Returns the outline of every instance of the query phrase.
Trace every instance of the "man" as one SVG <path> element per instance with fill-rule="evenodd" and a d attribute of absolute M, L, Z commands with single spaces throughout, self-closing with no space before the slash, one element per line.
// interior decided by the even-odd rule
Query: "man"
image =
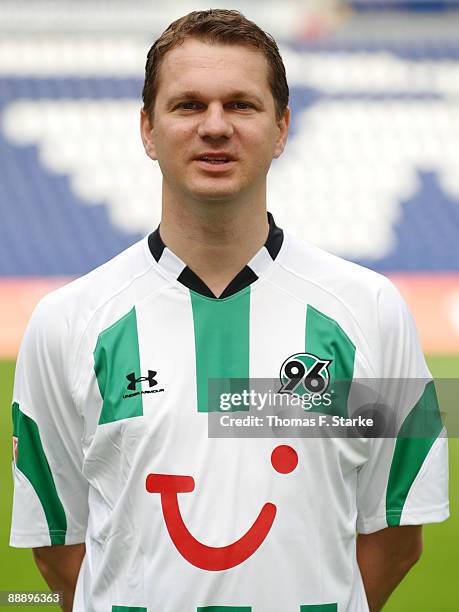
<path fill-rule="evenodd" d="M 380 610 L 390 593 L 421 555 L 421 524 L 447 519 L 446 448 L 431 382 L 396 397 L 405 425 L 430 410 L 435 420 L 428 439 L 326 438 L 209 438 L 208 413 L 220 410 L 207 393 L 211 379 L 284 378 L 295 384 L 340 379 L 350 382 L 336 413 L 348 415 L 351 379 L 429 379 L 410 315 L 387 279 L 286 236 L 266 212 L 266 178 L 272 159 L 281 156 L 286 143 L 290 117 L 285 71 L 275 41 L 236 11 L 211 10 L 191 13 L 170 25 L 148 53 L 141 117 L 142 142 L 149 157 L 159 162 L 163 174 L 162 219 L 158 230 L 100 268 L 46 297 L 33 314 L 18 358 L 13 405 L 15 490 L 11 545 L 34 548 L 35 561 L 51 588 L 64 591 L 64 609 L 73 610 L 143 610 L 167 612 L 226 611 L 283 612 Z"/>

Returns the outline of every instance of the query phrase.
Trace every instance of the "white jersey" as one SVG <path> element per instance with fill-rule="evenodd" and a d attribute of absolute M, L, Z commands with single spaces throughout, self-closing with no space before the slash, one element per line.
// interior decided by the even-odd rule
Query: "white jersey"
<path fill-rule="evenodd" d="M 441 521 L 448 517 L 447 480 L 447 449 L 433 387 L 419 345 L 413 321 L 397 291 L 386 278 L 283 234 L 270 217 L 270 232 L 267 242 L 218 299 L 190 269 L 162 243 L 158 230 L 96 270 L 44 298 L 37 307 L 26 332 L 17 363 L 13 403 L 14 498 L 11 545 L 22 548 L 86 542 L 86 553 L 78 580 L 74 606 L 76 612 L 138 610 L 169 612 L 248 612 L 369 611 L 356 556 L 356 533 L 370 533 L 392 525 L 410 525 Z M 400 384 L 390 401 L 397 413 L 397 433 L 430 414 L 429 435 L 355 438 L 337 437 L 208 437 L 208 414 L 225 410 L 211 402 L 208 390 L 209 379 L 278 379 L 279 386 L 289 384 L 301 367 L 331 388 L 334 379 L 350 381 L 335 408 L 305 407 L 308 416 L 350 416 L 353 380 L 397 379 Z M 234 407 L 224 415 L 245 416 Z M 408 389 L 403 380 L 420 380 Z"/>

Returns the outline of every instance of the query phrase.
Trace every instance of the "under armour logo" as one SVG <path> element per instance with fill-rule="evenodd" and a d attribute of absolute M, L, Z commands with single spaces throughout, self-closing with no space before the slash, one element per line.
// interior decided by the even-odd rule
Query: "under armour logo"
<path fill-rule="evenodd" d="M 158 384 L 155 378 L 157 372 L 155 371 L 148 370 L 148 376 L 144 377 L 136 377 L 134 372 L 129 373 L 131 374 L 126 375 L 127 380 L 130 381 L 128 387 L 126 388 L 132 391 L 135 391 L 137 383 L 144 381 L 148 381 L 150 388 Z"/>

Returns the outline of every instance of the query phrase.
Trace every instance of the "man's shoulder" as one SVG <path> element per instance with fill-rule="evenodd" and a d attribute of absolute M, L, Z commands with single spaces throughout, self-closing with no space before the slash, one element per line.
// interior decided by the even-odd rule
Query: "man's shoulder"
<path fill-rule="evenodd" d="M 299 239 L 287 233 L 287 243 L 284 257 L 280 259 L 279 264 L 283 270 L 304 283 L 316 286 L 317 288 L 334 295 L 339 299 L 354 301 L 358 296 L 367 300 L 377 300 L 381 293 L 397 293 L 391 281 L 385 276 L 370 269 L 328 252 L 308 242 Z"/>
<path fill-rule="evenodd" d="M 110 260 L 86 274 L 49 293 L 40 301 L 35 310 L 31 321 L 37 321 L 38 325 L 47 327 L 49 322 L 55 327 L 64 327 L 70 331 L 74 331 L 83 325 L 97 312 L 114 302 L 126 302 L 132 305 L 149 291 L 154 290 L 155 284 L 164 284 L 165 280 L 158 276 L 154 260 L 148 251 L 147 239 L 142 239 Z"/>
<path fill-rule="evenodd" d="M 378 373 L 383 371 L 384 360 L 390 361 L 389 355 L 395 355 L 402 350 L 403 343 L 415 345 L 415 331 L 411 316 L 402 297 L 390 279 L 369 269 L 329 253 L 315 246 L 287 235 L 286 250 L 279 259 L 277 273 L 272 277 L 275 285 L 294 300 L 306 306 L 306 312 L 314 310 L 321 314 L 321 319 L 331 321 L 343 331 L 358 349 L 358 353 L 361 363 L 366 363 L 365 370 L 378 378 Z"/>

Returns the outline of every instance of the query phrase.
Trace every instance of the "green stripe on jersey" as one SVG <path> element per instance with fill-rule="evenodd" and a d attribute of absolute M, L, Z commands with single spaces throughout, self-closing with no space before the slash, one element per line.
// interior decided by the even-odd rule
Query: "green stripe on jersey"
<path fill-rule="evenodd" d="M 208 298 L 190 290 L 194 325 L 196 364 L 196 377 L 198 412 L 205 412 L 219 410 L 219 406 L 209 406 L 209 379 L 244 379 L 235 386 L 246 387 L 244 382 L 249 376 L 249 335 L 250 313 L 250 286 L 235 295 L 225 299 Z M 241 392 L 241 388 L 235 389 L 233 383 L 230 390 L 228 381 L 228 385 L 222 384 L 221 392 Z"/>
<path fill-rule="evenodd" d="M 112 605 L 112 612 L 147 612 L 147 608 L 145 607 L 124 606 L 122 606 Z"/>
<path fill-rule="evenodd" d="M 386 496 L 386 518 L 388 526 L 399 526 L 404 505 L 408 496 L 409 491 L 421 468 L 431 448 L 443 427 L 434 383 L 432 381 L 427 384 L 421 397 L 404 421 L 397 437 L 389 477 Z"/>
<path fill-rule="evenodd" d="M 305 351 L 322 359 L 332 360 L 328 368 L 330 376 L 331 387 L 334 391 L 334 398 L 330 408 L 321 406 L 320 411 L 324 413 L 348 417 L 347 403 L 354 370 L 355 346 L 337 322 L 308 304 L 306 316 Z"/>
<path fill-rule="evenodd" d="M 304 605 L 300 606 L 300 612 L 337 612 L 337 603 L 332 603 L 330 604 L 324 604 L 308 605 Z"/>
<path fill-rule="evenodd" d="M 18 403 L 14 403 L 12 407 L 13 423 L 13 434 L 18 439 L 16 468 L 27 478 L 34 489 L 42 505 L 47 522 L 51 541 L 51 545 L 65 544 L 65 536 L 67 529 L 67 522 L 64 509 L 58 495 L 50 467 L 42 445 L 38 427 L 35 421 L 21 411 Z"/>
<path fill-rule="evenodd" d="M 128 382 L 126 376 L 134 371 L 136 378 L 141 376 L 136 311 L 134 306 L 131 311 L 104 331 L 100 333 L 94 353 L 94 366 L 98 384 L 103 403 L 99 420 L 99 424 L 104 424 L 124 419 L 143 415 L 142 394 L 124 398 L 122 397 L 131 393 L 127 389 Z"/>

